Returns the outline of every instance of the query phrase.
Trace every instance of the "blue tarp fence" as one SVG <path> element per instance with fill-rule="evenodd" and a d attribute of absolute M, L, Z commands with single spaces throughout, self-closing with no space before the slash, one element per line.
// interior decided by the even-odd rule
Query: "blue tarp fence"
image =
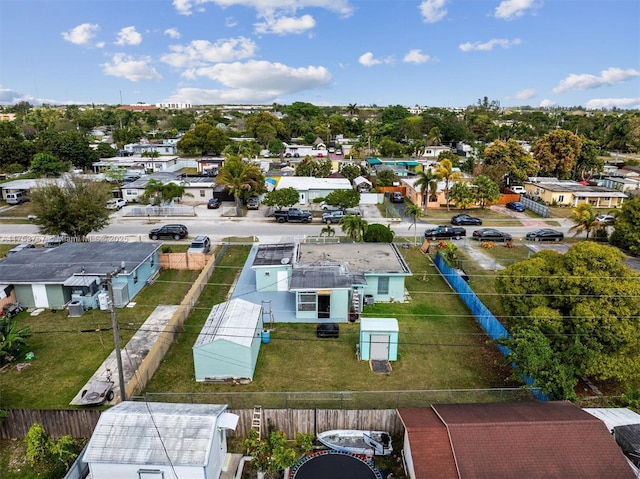
<path fill-rule="evenodd" d="M 436 267 L 445 279 L 472 313 L 482 328 L 489 337 L 494 340 L 505 338 L 509 338 L 510 334 L 507 330 L 477 296 L 473 290 L 454 268 L 449 266 L 438 252 L 435 257 L 435 263 Z M 538 388 L 533 388 L 532 392 L 536 399 L 545 401 L 551 399 Z M 497 345 L 499 349 L 505 357 L 509 355 L 510 349 L 502 345 Z M 529 377 L 523 376 L 524 383 L 528 385 L 533 384 L 533 379 Z M 513 364 L 513 368 L 517 368 L 517 364 Z"/>

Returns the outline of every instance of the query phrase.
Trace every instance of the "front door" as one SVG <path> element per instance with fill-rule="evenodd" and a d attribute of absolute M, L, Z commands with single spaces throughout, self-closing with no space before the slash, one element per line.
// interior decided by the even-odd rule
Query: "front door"
<path fill-rule="evenodd" d="M 389 360 L 389 348 L 390 336 L 387 334 L 381 334 L 377 335 L 370 335 L 370 360 Z"/>
<path fill-rule="evenodd" d="M 318 295 L 318 318 L 331 318 L 330 309 L 330 301 L 331 295 Z"/>
<path fill-rule="evenodd" d="M 46 285 L 42 284 L 32 284 L 32 290 L 34 301 L 34 306 L 37 308 L 46 308 L 49 306 L 47 293 L 46 289 Z"/>

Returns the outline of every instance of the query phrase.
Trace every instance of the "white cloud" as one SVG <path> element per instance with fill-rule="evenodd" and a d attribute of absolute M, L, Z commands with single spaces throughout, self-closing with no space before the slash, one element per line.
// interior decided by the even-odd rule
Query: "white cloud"
<path fill-rule="evenodd" d="M 281 17 L 277 18 L 271 17 L 266 18 L 264 22 L 258 23 L 255 24 L 255 32 L 261 34 L 276 34 L 280 35 L 293 34 L 300 34 L 312 29 L 317 25 L 314 19 L 311 15 L 304 15 L 300 17 Z"/>
<path fill-rule="evenodd" d="M 117 34 L 116 45 L 138 45 L 142 42 L 142 38 L 141 34 L 136 31 L 135 26 L 130 26 L 121 29 Z"/>
<path fill-rule="evenodd" d="M 523 16 L 527 10 L 538 8 L 540 6 L 533 0 L 503 0 L 496 9 L 494 16 L 499 19 L 510 20 Z"/>
<path fill-rule="evenodd" d="M 540 102 L 540 107 L 546 108 L 551 107 L 556 105 L 556 102 L 552 101 L 554 100 L 546 99 L 545 99 Z"/>
<path fill-rule="evenodd" d="M 504 39 L 492 39 L 486 42 L 473 42 L 475 43 L 468 42 L 459 45 L 459 49 L 464 52 L 473 51 L 491 51 L 494 47 L 499 46 L 505 49 L 512 47 L 510 46 L 519 45 L 522 41 L 517 38 L 512 40 Z"/>
<path fill-rule="evenodd" d="M 393 63 L 393 59 L 390 57 L 379 59 L 374 58 L 373 52 L 367 52 L 360 56 L 358 60 L 360 64 L 364 66 L 369 67 L 384 63 L 387 64 Z"/>
<path fill-rule="evenodd" d="M 179 31 L 175 28 L 169 28 L 164 31 L 164 34 L 168 36 L 173 39 L 179 39 L 181 35 L 180 35 Z"/>
<path fill-rule="evenodd" d="M 597 88 L 604 85 L 611 85 L 623 82 L 635 77 L 640 76 L 640 71 L 632 69 L 624 70 L 618 68 L 612 67 L 601 72 L 600 76 L 589 74 L 571 74 L 566 78 L 560 81 L 559 85 L 553 89 L 554 94 L 572 90 L 583 90 Z"/>
<path fill-rule="evenodd" d="M 344 17 L 348 17 L 353 13 L 353 9 L 350 5 L 348 0 L 173 0 L 173 5 L 179 14 L 186 15 L 191 15 L 194 9 L 203 10 L 206 4 L 211 3 L 222 8 L 237 6 L 252 8 L 258 12 L 259 16 L 266 14 L 279 14 L 287 12 L 291 13 L 306 8 L 321 8 L 338 13 Z"/>
<path fill-rule="evenodd" d="M 182 75 L 188 79 L 194 79 L 202 77 L 217 81 L 229 89 L 223 90 L 210 90 L 188 89 L 191 93 L 189 97 L 191 102 L 200 104 L 202 98 L 198 95 L 208 98 L 217 98 L 228 102 L 232 100 L 247 102 L 253 101 L 258 102 L 272 101 L 282 95 L 295 94 L 302 91 L 314 89 L 326 88 L 331 83 L 331 75 L 325 67 L 318 67 L 312 66 L 301 68 L 295 68 L 279 63 L 252 60 L 247 62 L 219 63 L 213 66 L 188 70 Z"/>
<path fill-rule="evenodd" d="M 448 0 L 423 0 L 418 7 L 425 23 L 435 23 L 441 20 L 446 16 L 447 12 L 446 8 L 444 8 Z"/>
<path fill-rule="evenodd" d="M 62 32 L 62 36 L 64 40 L 77 45 L 86 45 L 95 37 L 95 33 L 99 30 L 99 26 L 96 24 L 85 23 L 75 27 L 67 32 Z"/>
<path fill-rule="evenodd" d="M 102 64 L 103 71 L 106 75 L 124 78 L 134 82 L 145 80 L 159 80 L 163 78 L 150 64 L 152 60 L 148 57 L 142 57 L 137 60 L 130 56 L 120 53 L 112 55 L 112 61 Z"/>
<path fill-rule="evenodd" d="M 430 56 L 422 53 L 420 49 L 412 49 L 404 56 L 403 61 L 409 63 L 414 63 L 419 64 L 428 62 L 432 59 Z"/>
<path fill-rule="evenodd" d="M 204 66 L 208 63 L 227 62 L 236 60 L 252 58 L 255 54 L 256 46 L 252 40 L 243 37 L 227 39 L 221 39 L 212 44 L 206 40 L 195 40 L 186 45 L 175 45 L 169 47 L 172 52 L 162 56 L 160 60 L 176 68 Z"/>
<path fill-rule="evenodd" d="M 588 101 L 585 105 L 587 109 L 609 109 L 614 107 L 619 108 L 625 108 L 636 109 L 640 108 L 640 96 L 635 98 L 613 98 L 593 99 Z"/>
<path fill-rule="evenodd" d="M 524 89 L 517 92 L 516 91 L 515 98 L 518 99 L 523 100 L 527 100 L 533 98 L 537 95 L 537 91 L 534 89 Z"/>

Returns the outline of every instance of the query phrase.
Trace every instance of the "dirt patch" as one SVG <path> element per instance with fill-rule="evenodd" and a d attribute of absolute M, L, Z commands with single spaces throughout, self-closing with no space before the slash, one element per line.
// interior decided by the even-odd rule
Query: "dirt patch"
<path fill-rule="evenodd" d="M 9 458 L 7 465 L 7 471 L 11 473 L 17 473 L 26 469 L 30 469 L 30 466 L 26 458 L 26 444 L 21 440 L 4 440 L 0 442 L 2 449 L 4 449 L 3 454 L 4 455 Z"/>

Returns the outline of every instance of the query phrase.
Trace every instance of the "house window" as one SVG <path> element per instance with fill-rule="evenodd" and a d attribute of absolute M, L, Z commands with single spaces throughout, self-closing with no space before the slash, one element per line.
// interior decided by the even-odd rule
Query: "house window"
<path fill-rule="evenodd" d="M 137 190 L 126 190 L 127 197 L 128 196 L 138 196 L 138 194 Z"/>
<path fill-rule="evenodd" d="M 377 294 L 381 295 L 385 295 L 389 293 L 389 277 L 387 276 L 380 276 L 382 277 L 378 277 L 378 285 Z"/>
<path fill-rule="evenodd" d="M 150 262 L 150 266 L 153 267 L 154 267 L 155 263 L 155 253 L 151 255 Z"/>
<path fill-rule="evenodd" d="M 200 197 L 203 198 L 205 197 L 205 190 L 199 190 L 200 194 Z"/>
<path fill-rule="evenodd" d="M 314 293 L 299 293 L 298 298 L 298 311 L 317 311 L 317 295 Z"/>
<path fill-rule="evenodd" d="M 558 198 L 558 202 L 560 203 L 564 202 L 564 195 L 559 195 Z"/>
<path fill-rule="evenodd" d="M 160 470 L 152 469 L 140 469 L 136 472 L 138 473 L 138 478 L 141 479 L 164 479 L 164 472 Z"/>
<path fill-rule="evenodd" d="M 138 273 L 137 269 L 135 270 L 134 271 L 134 284 L 137 284 L 138 280 Z"/>

